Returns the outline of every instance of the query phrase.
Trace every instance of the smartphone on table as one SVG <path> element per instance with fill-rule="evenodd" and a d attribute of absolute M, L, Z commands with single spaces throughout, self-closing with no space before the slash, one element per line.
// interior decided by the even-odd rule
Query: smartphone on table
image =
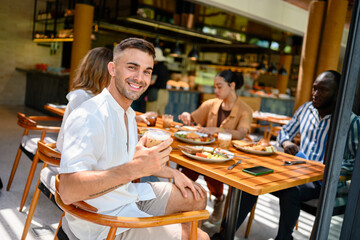
<path fill-rule="evenodd" d="M 256 166 L 254 167 L 242 169 L 242 171 L 256 176 L 266 174 L 271 173 L 275 170 L 262 166 Z"/>

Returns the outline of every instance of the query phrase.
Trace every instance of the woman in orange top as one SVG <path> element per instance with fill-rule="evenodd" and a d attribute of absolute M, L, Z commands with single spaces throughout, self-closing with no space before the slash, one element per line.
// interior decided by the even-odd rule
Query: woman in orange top
<path fill-rule="evenodd" d="M 202 126 L 198 131 L 204 133 L 213 134 L 221 132 L 227 132 L 232 134 L 232 139 L 242 139 L 249 133 L 252 120 L 252 109 L 236 95 L 236 89 L 240 89 L 243 84 L 243 76 L 230 70 L 226 70 L 219 73 L 214 80 L 214 90 L 217 98 L 211 99 L 204 102 L 198 109 L 191 113 L 185 112 L 178 116 L 180 120 L 181 120 L 187 125 L 194 123 L 198 124 Z M 224 203 L 223 188 L 223 183 L 209 177 L 204 176 L 211 194 L 216 197 L 214 204 L 214 211 L 209 221 L 213 223 L 218 222 L 222 219 L 222 215 Z M 183 167 L 182 172 L 195 182 L 200 174 L 184 167 Z"/>

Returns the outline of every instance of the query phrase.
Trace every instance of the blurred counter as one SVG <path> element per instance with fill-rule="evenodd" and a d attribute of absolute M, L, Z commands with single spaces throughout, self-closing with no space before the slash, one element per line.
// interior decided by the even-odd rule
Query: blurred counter
<path fill-rule="evenodd" d="M 202 92 L 197 91 L 175 90 L 169 90 L 169 100 L 167 105 L 165 109 L 165 113 L 174 115 L 174 121 L 178 121 L 178 115 L 179 115 L 183 112 L 190 112 L 190 113 L 195 110 L 200 106 L 200 101 Z"/>
<path fill-rule="evenodd" d="M 26 73 L 26 81 L 25 104 L 26 106 L 31 107 L 40 111 L 44 111 L 44 105 L 48 103 L 67 104 L 66 96 L 68 92 L 69 84 L 69 73 L 50 72 L 32 69 L 28 70 L 29 69 L 16 68 L 16 70 L 22 72 Z"/>

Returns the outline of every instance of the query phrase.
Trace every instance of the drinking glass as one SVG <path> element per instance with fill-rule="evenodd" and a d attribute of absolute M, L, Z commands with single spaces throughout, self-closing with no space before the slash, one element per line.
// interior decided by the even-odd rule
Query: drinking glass
<path fill-rule="evenodd" d="M 149 129 L 147 133 L 147 138 L 146 147 L 150 148 L 151 147 L 155 146 L 168 139 L 171 137 L 171 134 L 167 132 L 161 130 L 153 129 Z"/>
<path fill-rule="evenodd" d="M 228 149 L 231 143 L 232 138 L 232 134 L 230 133 L 218 133 L 218 143 L 220 148 L 224 149 Z"/>
<path fill-rule="evenodd" d="M 162 116 L 163 124 L 163 128 L 168 129 L 166 130 L 170 129 L 171 125 L 173 121 L 173 115 L 169 114 L 165 114 L 163 115 Z"/>
<path fill-rule="evenodd" d="M 157 113 L 155 112 L 147 112 L 146 114 L 146 118 L 149 122 L 148 126 L 155 126 L 156 124 L 157 117 Z"/>

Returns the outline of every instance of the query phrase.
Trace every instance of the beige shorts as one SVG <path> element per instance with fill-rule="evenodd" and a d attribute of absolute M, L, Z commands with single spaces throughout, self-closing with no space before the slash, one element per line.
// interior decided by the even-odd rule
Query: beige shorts
<path fill-rule="evenodd" d="M 147 228 L 133 228 L 126 231 L 116 236 L 115 240 L 144 240 L 142 239 L 151 240 L 167 240 L 172 239 L 181 240 L 182 234 L 182 228 L 181 224 L 173 224 L 169 225 Z M 156 196 L 156 198 L 151 200 L 138 202 L 137 204 L 139 209 L 151 215 L 155 216 L 159 216 L 164 215 L 168 200 L 170 196 L 172 188 L 172 183 L 166 182 L 147 182 L 151 185 Z"/>

